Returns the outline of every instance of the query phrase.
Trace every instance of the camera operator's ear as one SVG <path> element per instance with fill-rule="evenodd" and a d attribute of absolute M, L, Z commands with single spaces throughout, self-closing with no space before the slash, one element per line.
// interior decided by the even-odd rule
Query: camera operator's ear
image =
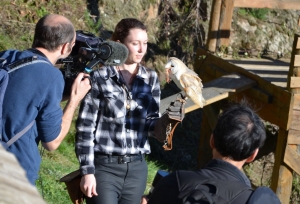
<path fill-rule="evenodd" d="M 64 55 L 68 53 L 69 51 L 69 49 L 70 43 L 64 43 L 61 47 L 61 55 Z"/>

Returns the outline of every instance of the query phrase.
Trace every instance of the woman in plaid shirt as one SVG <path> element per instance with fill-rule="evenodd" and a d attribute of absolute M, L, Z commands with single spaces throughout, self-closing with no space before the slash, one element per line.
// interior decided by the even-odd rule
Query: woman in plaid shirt
<path fill-rule="evenodd" d="M 160 84 L 156 72 L 140 64 L 146 52 L 148 40 L 147 31 L 145 25 L 136 19 L 128 18 L 122 20 L 118 23 L 112 36 L 112 40 L 123 44 L 128 48 L 129 52 L 128 58 L 124 64 L 120 66 L 105 66 L 96 70 L 91 73 L 91 79 L 93 83 L 92 89 L 87 95 L 81 104 L 77 122 L 76 147 L 76 151 L 80 164 L 80 169 L 83 176 L 81 182 L 81 189 L 87 197 L 86 200 L 87 204 L 115 204 L 119 203 L 126 204 L 138 204 L 145 189 L 147 176 L 147 165 L 144 158 L 144 154 L 150 154 L 150 148 L 148 140 L 148 136 L 153 136 L 154 132 L 154 125 L 159 117 L 160 93 Z"/>

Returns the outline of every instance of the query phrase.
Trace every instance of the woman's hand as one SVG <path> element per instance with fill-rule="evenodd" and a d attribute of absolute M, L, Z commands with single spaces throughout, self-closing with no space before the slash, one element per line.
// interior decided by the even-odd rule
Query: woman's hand
<path fill-rule="evenodd" d="M 82 192 L 88 197 L 96 196 L 98 195 L 96 191 L 96 180 L 94 174 L 86 174 L 88 175 L 84 175 L 81 179 L 80 186 Z"/>
<path fill-rule="evenodd" d="M 143 195 L 141 198 L 141 200 L 140 204 L 147 204 L 148 203 L 148 199 L 147 195 Z"/>

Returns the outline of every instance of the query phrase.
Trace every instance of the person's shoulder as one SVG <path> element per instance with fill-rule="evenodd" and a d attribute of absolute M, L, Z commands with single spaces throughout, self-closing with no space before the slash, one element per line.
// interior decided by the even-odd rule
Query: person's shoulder
<path fill-rule="evenodd" d="M 99 67 L 95 69 L 93 69 L 93 70 L 90 74 L 91 77 L 100 77 L 106 79 L 107 79 L 114 76 L 115 74 L 116 76 L 116 71 L 113 66 L 106 66 L 104 65 Z"/>
<path fill-rule="evenodd" d="M 263 187 L 259 187 L 256 189 L 254 191 L 251 195 L 247 203 L 248 204 L 265 203 L 279 204 L 281 203 L 279 199 L 276 195 L 270 188 L 262 186 Z"/>
<path fill-rule="evenodd" d="M 7 50 L 5 50 L 0 52 L 0 58 L 2 59 L 6 59 L 6 63 L 10 63 L 14 61 L 19 59 L 23 53 L 22 51 L 11 49 Z"/>

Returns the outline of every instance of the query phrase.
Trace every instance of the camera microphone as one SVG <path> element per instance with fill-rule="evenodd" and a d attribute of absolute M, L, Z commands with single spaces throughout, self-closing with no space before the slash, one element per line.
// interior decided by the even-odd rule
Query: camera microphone
<path fill-rule="evenodd" d="M 91 33 L 80 30 L 76 30 L 76 39 L 75 44 L 70 54 L 67 58 L 58 60 L 55 64 L 63 64 L 63 67 L 60 69 L 64 77 L 65 81 L 65 86 L 64 95 L 70 95 L 71 87 L 75 79 L 79 72 L 90 73 L 96 65 L 100 64 L 106 66 L 116 66 L 124 64 L 127 59 L 128 55 L 128 50 L 126 46 L 120 43 L 113 41 L 105 41 Z"/>
<path fill-rule="evenodd" d="M 85 69 L 85 70 L 88 74 L 91 70 L 92 72 L 93 67 L 100 63 L 107 66 L 114 66 L 124 64 L 128 56 L 128 50 L 126 46 L 120 43 L 112 41 L 107 41 L 100 43 L 97 48 L 90 48 L 82 47 L 78 50 L 80 55 L 85 57 L 86 59 L 90 61 L 87 65 Z"/>
<path fill-rule="evenodd" d="M 110 66 L 108 65 L 115 66 L 119 65 L 124 64 L 127 59 L 128 55 L 128 50 L 126 46 L 121 43 L 116 42 L 112 41 L 107 41 L 103 43 L 103 46 L 106 46 L 110 48 L 110 51 L 111 53 L 104 62 L 104 65 Z M 105 55 L 105 53 L 102 54 Z M 102 56 L 105 57 L 107 56 Z"/>

